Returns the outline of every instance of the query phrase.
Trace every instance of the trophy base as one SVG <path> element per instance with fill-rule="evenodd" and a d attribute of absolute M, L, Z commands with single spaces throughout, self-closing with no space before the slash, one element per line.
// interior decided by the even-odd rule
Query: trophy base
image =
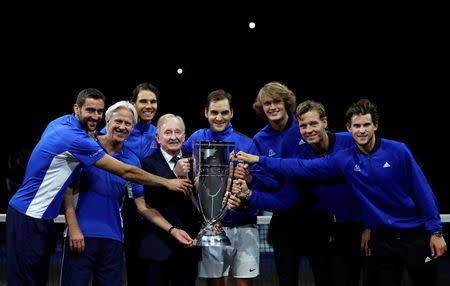
<path fill-rule="evenodd" d="M 197 241 L 196 245 L 199 246 L 230 246 L 231 244 L 229 239 L 227 236 L 219 235 L 205 235 L 203 236 L 198 238 Z"/>
<path fill-rule="evenodd" d="M 201 233 L 196 239 L 197 239 L 196 245 L 199 246 L 230 246 L 231 244 L 229 239 L 226 235 L 225 231 L 221 228 L 218 229 L 220 229 L 219 233 L 211 230 L 209 227 L 204 228 Z"/>

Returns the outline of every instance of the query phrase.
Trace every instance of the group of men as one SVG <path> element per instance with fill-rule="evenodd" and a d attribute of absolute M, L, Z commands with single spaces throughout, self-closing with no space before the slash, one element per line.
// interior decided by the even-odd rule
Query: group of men
<path fill-rule="evenodd" d="M 7 215 L 8 285 L 46 285 L 49 259 L 56 240 L 56 232 L 53 221 L 63 204 L 67 223 L 61 278 L 62 285 L 88 285 L 92 278 L 96 285 L 121 285 L 124 251 L 128 285 L 194 285 L 197 277 L 207 278 L 209 285 L 225 286 L 230 275 L 237 286 L 252 285 L 253 278 L 259 275 L 259 238 L 255 220 L 262 210 L 273 211 L 269 232 L 269 240 L 273 246 L 276 267 L 280 285 L 298 285 L 298 266 L 303 255 L 309 259 L 316 285 L 359 285 L 363 251 L 369 258 L 368 281 L 374 285 L 399 285 L 403 268 L 407 267 L 416 283 L 435 281 L 436 259 L 446 251 L 436 199 L 405 144 L 377 138 L 378 117 L 375 106 L 367 100 L 361 100 L 351 106 L 346 115 L 348 132 L 329 133 L 325 109 L 321 103 L 307 100 L 297 106 L 295 94 L 280 82 L 269 82 L 260 89 L 252 109 L 269 123 L 252 139 L 234 130 L 231 121 L 234 115 L 232 95 L 224 90 L 215 90 L 207 96 L 204 115 L 210 127 L 194 132 L 186 141 L 185 126 L 182 118 L 173 114 L 162 115 L 155 126 L 151 124 L 158 108 L 158 89 L 149 83 L 142 83 L 135 88 L 129 101 L 118 101 L 105 112 L 106 128 L 97 132 L 105 106 L 105 96 L 97 89 L 85 89 L 78 94 L 73 113 L 54 120 L 48 125 L 30 158 L 23 183 L 10 202 Z M 203 222 L 201 216 L 186 194 L 193 189 L 189 158 L 194 141 L 223 141 L 235 143 L 236 164 L 232 194 L 227 205 L 231 210 L 220 222 L 231 242 L 231 246 L 198 247 L 193 245 Z"/>

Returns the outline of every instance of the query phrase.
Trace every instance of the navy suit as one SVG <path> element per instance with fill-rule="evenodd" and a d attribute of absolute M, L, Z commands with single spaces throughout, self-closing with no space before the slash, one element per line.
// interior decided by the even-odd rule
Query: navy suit
<path fill-rule="evenodd" d="M 151 285 L 195 285 L 195 281 L 198 271 L 197 266 L 198 262 L 201 258 L 201 247 L 194 247 L 189 248 L 181 245 L 178 241 L 165 231 L 152 223 L 147 221 L 143 221 L 141 231 L 141 239 L 138 253 L 144 268 L 143 274 L 147 277 L 147 286 L 151 281 Z M 173 225 L 184 230 L 194 239 L 200 230 L 202 220 L 200 215 L 193 205 L 188 196 L 180 192 L 172 191 L 162 187 L 152 187 L 144 186 L 144 192 L 145 200 L 148 205 L 159 210 L 162 215 Z M 163 156 L 161 150 L 158 150 L 140 162 L 143 169 L 153 174 L 170 179 L 177 178 Z"/>

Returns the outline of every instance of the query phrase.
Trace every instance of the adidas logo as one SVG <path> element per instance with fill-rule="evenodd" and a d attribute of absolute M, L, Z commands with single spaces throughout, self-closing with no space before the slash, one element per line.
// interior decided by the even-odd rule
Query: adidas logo
<path fill-rule="evenodd" d="M 302 145 L 307 143 L 302 139 L 300 140 L 298 145 Z"/>
<path fill-rule="evenodd" d="M 156 141 L 153 140 L 150 147 L 152 149 L 156 149 L 157 148 L 157 144 Z"/>
<path fill-rule="evenodd" d="M 383 168 L 390 168 L 391 166 L 387 161 L 383 166 Z"/>
<path fill-rule="evenodd" d="M 357 163 L 354 167 L 354 171 L 356 172 L 360 172 L 361 170 L 358 164 Z"/>
<path fill-rule="evenodd" d="M 268 156 L 271 157 L 276 155 L 276 153 L 271 149 L 269 149 Z"/>

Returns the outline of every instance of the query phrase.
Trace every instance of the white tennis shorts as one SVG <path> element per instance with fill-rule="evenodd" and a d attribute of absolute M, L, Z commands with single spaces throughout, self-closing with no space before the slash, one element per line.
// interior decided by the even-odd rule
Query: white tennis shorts
<path fill-rule="evenodd" d="M 202 261 L 199 262 L 199 272 L 198 276 L 204 278 L 218 278 L 229 275 L 230 270 L 233 278 L 253 278 L 259 276 L 259 237 L 256 223 L 247 225 L 236 227 L 223 227 L 223 228 L 231 242 L 231 246 L 218 246 L 202 247 Z"/>

